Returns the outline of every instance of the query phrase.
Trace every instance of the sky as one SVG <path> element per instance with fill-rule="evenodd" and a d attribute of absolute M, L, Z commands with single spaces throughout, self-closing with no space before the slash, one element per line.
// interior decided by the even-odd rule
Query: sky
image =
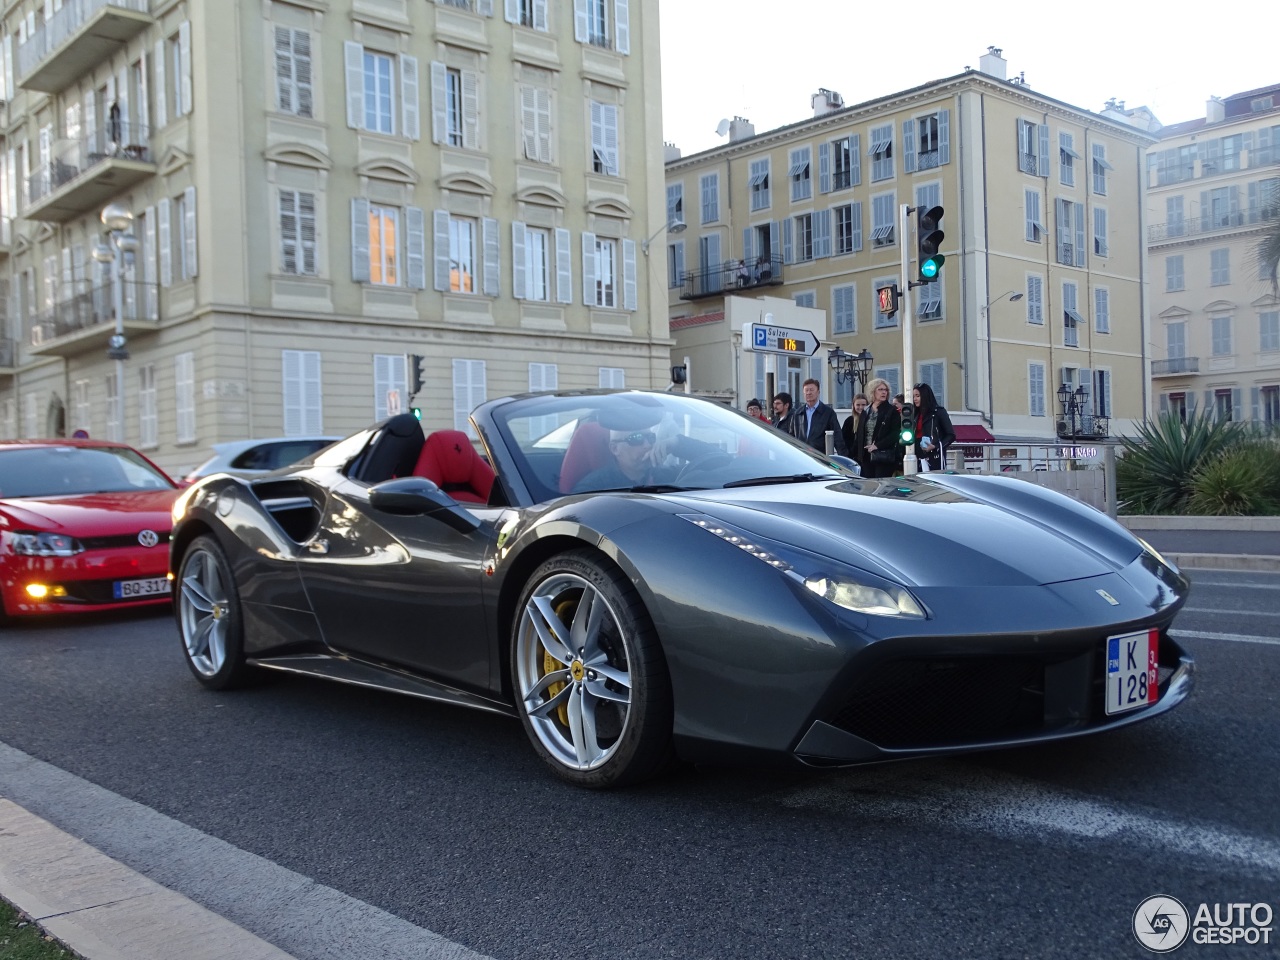
<path fill-rule="evenodd" d="M 1147 105 L 1165 125 L 1203 117 L 1206 100 L 1280 82 L 1280 61 L 1276 57 L 1275 4 L 1243 0 L 1220 0 L 1211 4 L 1153 4 L 1119 0 L 1106 4 L 1050 4 L 1033 0 L 941 3 L 855 0 L 660 0 L 664 141 L 677 145 L 684 157 L 728 142 L 715 134 L 719 120 L 742 116 L 760 133 L 813 116 L 809 97 L 822 87 L 840 93 L 849 106 L 975 68 L 990 45 L 1003 49 L 1010 80 L 1022 73 L 1032 91 L 1099 113 L 1110 98 L 1125 102 L 1127 109 Z"/>

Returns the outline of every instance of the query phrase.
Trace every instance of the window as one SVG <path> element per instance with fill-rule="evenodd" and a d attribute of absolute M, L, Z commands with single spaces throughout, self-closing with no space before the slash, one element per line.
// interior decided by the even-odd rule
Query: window
<path fill-rule="evenodd" d="M 794 294 L 793 301 L 798 307 L 816 308 L 816 293 L 812 291 L 805 291 Z"/>
<path fill-rule="evenodd" d="M 173 253 L 175 258 L 173 265 L 177 267 L 175 280 L 188 280 L 197 276 L 196 202 L 195 187 L 189 187 L 173 201 L 174 219 L 172 226 L 176 243 Z"/>
<path fill-rule="evenodd" d="M 1235 411 L 1237 406 L 1234 396 L 1235 391 L 1231 388 L 1220 388 L 1209 392 L 1212 405 L 1218 420 L 1229 422 L 1236 419 Z"/>
<path fill-rule="evenodd" d="M 90 390 L 90 381 L 86 379 L 77 379 L 73 385 L 73 402 L 72 406 L 73 430 L 81 429 L 88 433 L 92 433 Z"/>
<path fill-rule="evenodd" d="M 1019 171 L 1029 174 L 1047 177 L 1049 173 L 1049 129 L 1047 124 L 1038 124 L 1033 121 L 1018 119 L 1016 128 Z"/>
<path fill-rule="evenodd" d="M 1036 275 L 1028 275 L 1026 284 L 1027 320 L 1028 324 L 1044 325 L 1044 305 L 1043 301 L 1044 281 L 1043 277 Z"/>
<path fill-rule="evenodd" d="M 520 87 L 522 139 L 525 159 L 542 163 L 553 163 L 552 149 L 551 102 L 552 95 L 550 89 L 523 83 Z M 465 136 L 466 125 L 464 123 L 463 130 Z"/>
<path fill-rule="evenodd" d="M 629 0 L 574 0 L 575 30 L 575 39 L 579 42 L 614 50 L 619 53 L 629 54 Z"/>
<path fill-rule="evenodd" d="M 391 56 L 371 51 L 364 51 L 362 64 L 363 74 L 363 120 L 362 129 L 373 132 L 388 134 L 395 134 L 393 80 L 393 62 Z"/>
<path fill-rule="evenodd" d="M 1099 207 L 1094 207 L 1093 211 L 1094 231 L 1093 242 L 1095 254 L 1101 257 L 1109 256 L 1107 210 Z"/>
<path fill-rule="evenodd" d="M 1216 316 L 1211 319 L 1211 332 L 1212 352 L 1213 356 L 1218 357 L 1230 356 L 1232 353 L 1231 318 L 1226 316 Z"/>
<path fill-rule="evenodd" d="M 1065 265 L 1084 266 L 1086 256 L 1084 247 L 1085 231 L 1085 206 L 1059 197 L 1056 202 L 1057 206 L 1057 262 Z"/>
<path fill-rule="evenodd" d="M 719 180 L 718 172 L 701 176 L 700 182 L 701 206 L 701 223 L 706 224 L 719 220 L 719 198 L 718 194 Z"/>
<path fill-rule="evenodd" d="M 402 54 L 396 55 L 366 49 L 358 42 L 348 41 L 343 44 L 347 101 L 347 126 L 353 129 L 391 135 L 398 133 L 416 141 L 420 134 L 418 78 L 418 58 Z M 433 94 L 436 77 L 433 72 Z"/>
<path fill-rule="evenodd" d="M 843 333 L 852 334 L 857 332 L 856 317 L 856 283 L 832 287 L 831 291 L 832 301 L 832 314 L 833 332 L 839 334 Z"/>
<path fill-rule="evenodd" d="M 309 192 L 280 189 L 278 195 L 279 228 L 281 240 L 281 272 L 285 274 L 313 276 L 317 274 L 316 244 L 317 238 L 317 224 L 315 195 Z"/>
<path fill-rule="evenodd" d="M 558 389 L 558 365 L 553 363 L 532 362 L 528 364 L 529 392 L 535 392 L 554 391 Z"/>
<path fill-rule="evenodd" d="M 376 423 L 391 415 L 390 400 L 390 391 L 396 391 L 399 397 L 399 407 L 402 412 L 407 410 L 413 398 L 409 396 L 408 389 L 406 359 L 405 354 L 373 354 L 373 371 L 374 395 L 373 418 Z"/>
<path fill-rule="evenodd" d="M 1060 132 L 1059 138 L 1060 144 L 1060 183 L 1065 186 L 1075 186 L 1075 160 L 1079 159 L 1079 155 L 1074 149 L 1074 135 L 1067 132 Z"/>
<path fill-rule="evenodd" d="M 1063 282 L 1064 326 L 1063 345 L 1069 347 L 1078 347 L 1079 343 L 1078 334 L 1079 327 L 1085 326 L 1085 322 L 1078 311 L 1078 288 L 1075 282 Z"/>
<path fill-rule="evenodd" d="M 194 352 L 188 351 L 178 354 L 175 359 L 176 442 L 180 444 L 196 442 L 196 417 Z"/>
<path fill-rule="evenodd" d="M 897 284 L 900 280 L 899 276 L 880 277 L 873 280 L 871 289 L 873 310 L 873 329 L 880 329 L 893 328 L 899 326 L 896 317 L 887 317 L 881 312 L 880 308 L 878 292 L 881 288 Z M 880 376 L 884 376 L 883 372 L 878 374 Z M 897 391 L 891 391 L 891 395 Z"/>
<path fill-rule="evenodd" d="M 1170 256 L 1165 258 L 1166 276 L 1166 292 L 1175 292 L 1184 290 L 1185 286 L 1184 267 L 1183 255 Z"/>
<path fill-rule="evenodd" d="M 835 207 L 835 254 L 844 254 L 860 251 L 862 247 L 862 224 L 861 211 L 862 205 L 860 201 Z"/>
<path fill-rule="evenodd" d="M 893 144 L 893 124 L 889 124 L 872 128 L 870 132 L 871 143 L 867 154 L 872 157 L 872 180 L 877 182 L 894 177 Z"/>
<path fill-rule="evenodd" d="M 616 241 L 584 233 L 584 276 L 586 285 L 584 298 L 587 305 L 610 308 L 618 307 L 617 292 L 618 268 L 617 245 Z"/>
<path fill-rule="evenodd" d="M 1040 191 L 1028 189 L 1024 191 L 1025 223 L 1025 239 L 1030 242 L 1039 243 L 1046 232 L 1041 217 Z"/>
<path fill-rule="evenodd" d="M 1182 392 L 1176 392 L 1160 396 L 1160 414 L 1173 413 L 1181 422 L 1186 423 L 1187 409 L 1186 394 Z"/>
<path fill-rule="evenodd" d="M 675 221 L 684 222 L 683 201 L 683 183 L 667 184 L 666 192 L 667 210 L 667 224 Z"/>
<path fill-rule="evenodd" d="M 313 117 L 311 33 L 307 30 L 276 26 L 274 31 L 275 39 L 276 106 L 279 111 L 303 117 Z"/>
<path fill-rule="evenodd" d="M 1028 381 L 1029 391 L 1028 398 L 1030 415 L 1036 417 L 1046 417 L 1046 369 L 1044 364 L 1032 362 L 1028 367 Z"/>
<path fill-rule="evenodd" d="M 475 128 L 475 116 L 478 97 L 478 82 L 474 72 L 446 67 L 444 71 L 444 133 L 442 142 L 451 146 L 472 148 L 476 146 L 474 135 L 468 136 L 468 130 Z"/>
<path fill-rule="evenodd" d="M 808 146 L 790 151 L 790 164 L 788 173 L 791 183 L 791 198 L 792 202 L 808 199 L 812 197 L 811 162 L 811 152 Z"/>
<path fill-rule="evenodd" d="M 1096 288 L 1094 292 L 1094 330 L 1100 334 L 1110 334 L 1109 311 L 1109 288 Z"/>
<path fill-rule="evenodd" d="M 1280 209 L 1280 178 L 1274 177 L 1252 182 L 1248 185 L 1249 223 L 1254 223 L 1275 218 Z"/>
<path fill-rule="evenodd" d="M 599 377 L 598 384 L 600 388 L 611 389 L 621 389 L 625 388 L 625 372 L 624 368 L 612 367 L 598 367 Z"/>
<path fill-rule="evenodd" d="M 1112 377 L 1110 370 L 1098 369 L 1093 372 L 1092 406 L 1093 414 L 1098 417 L 1110 417 L 1112 409 L 1111 400 L 1112 393 L 1111 386 Z"/>
<path fill-rule="evenodd" d="M 619 155 L 618 106 L 592 101 L 590 105 L 591 124 L 592 170 L 596 173 L 619 177 Z"/>
<path fill-rule="evenodd" d="M 1222 138 L 1220 142 L 1221 168 L 1223 172 L 1234 172 L 1241 168 L 1240 160 L 1244 145 L 1243 135 L 1237 134 Z"/>
<path fill-rule="evenodd" d="M 368 213 L 369 259 L 369 282 L 382 285 L 399 285 L 398 253 L 399 209 L 370 204 Z"/>
<path fill-rule="evenodd" d="M 506 20 L 544 32 L 548 31 L 547 8 L 547 0 L 506 0 Z"/>
<path fill-rule="evenodd" d="M 769 157 L 758 160 L 752 161 L 750 165 L 750 175 L 748 184 L 751 195 L 751 211 L 767 209 L 770 205 L 770 187 L 769 183 L 770 167 Z"/>
<path fill-rule="evenodd" d="M 155 448 L 158 444 L 157 396 L 154 364 L 148 364 L 139 368 L 139 431 L 140 439 L 139 446 L 144 449 Z"/>
<path fill-rule="evenodd" d="M 810 213 L 794 217 L 795 245 L 794 257 L 795 263 L 814 259 L 813 217 Z"/>
<path fill-rule="evenodd" d="M 192 109 L 191 33 L 189 21 L 182 21 L 177 33 L 157 42 L 155 46 L 154 65 L 156 120 L 156 127 L 164 127 L 170 119 L 188 115 Z M 101 101 L 105 109 L 106 101 L 105 96 Z"/>
<path fill-rule="evenodd" d="M 321 377 L 321 354 L 316 351 L 282 350 L 282 383 L 284 435 L 288 437 L 323 434 Z"/>
<path fill-rule="evenodd" d="M 668 279 L 670 288 L 677 288 L 683 286 L 685 269 L 684 256 L 684 241 L 678 241 L 668 245 Z"/>
<path fill-rule="evenodd" d="M 1094 194 L 1103 196 L 1107 195 L 1107 171 L 1113 169 L 1111 164 L 1106 160 L 1106 144 L 1096 143 L 1092 145 L 1092 177 Z"/>
<path fill-rule="evenodd" d="M 1166 323 L 1166 354 L 1169 359 L 1181 359 L 1186 357 L 1186 324 L 1182 321 Z"/>
<path fill-rule="evenodd" d="M 1165 237 L 1176 237 L 1183 236 L 1185 232 L 1184 198 L 1180 195 L 1166 198 L 1166 214 Z"/>
<path fill-rule="evenodd" d="M 352 252 L 353 278 L 354 282 L 387 285 L 405 285 L 412 289 L 422 289 L 425 285 L 425 219 L 422 209 L 415 207 L 397 208 L 371 202 L 364 198 L 352 198 Z"/>
<path fill-rule="evenodd" d="M 894 193 L 878 195 L 872 198 L 873 210 L 873 219 L 871 240 L 874 248 L 889 246 L 895 244 L 896 197 Z"/>
<path fill-rule="evenodd" d="M 916 287 L 917 305 L 917 319 L 922 322 L 941 320 L 943 315 L 943 280 L 940 273 L 934 280 Z"/>
<path fill-rule="evenodd" d="M 1259 388 L 1259 417 L 1268 424 L 1273 425 L 1280 423 L 1280 386 L 1270 385 Z"/>
<path fill-rule="evenodd" d="M 904 168 L 909 171 L 924 171 L 936 168 L 949 162 L 949 110 L 942 110 L 937 113 L 906 121 L 904 125 Z"/>
<path fill-rule="evenodd" d="M 486 366 L 484 360 L 454 359 L 452 363 L 453 385 L 453 429 L 464 431 L 473 439 L 479 438 L 470 421 L 470 412 L 487 399 L 486 374 Z"/>
<path fill-rule="evenodd" d="M 1243 221 L 1239 211 L 1239 188 L 1235 186 L 1215 188 L 1202 194 L 1202 228 L 1208 230 L 1240 225 Z M 1207 195 L 1207 202 L 1203 202 Z"/>
<path fill-rule="evenodd" d="M 1230 283 L 1230 268 L 1229 249 L 1223 248 L 1210 251 L 1211 279 L 1211 285 L 1226 285 Z"/>
<path fill-rule="evenodd" d="M 448 230 L 449 292 L 470 294 L 476 292 L 476 222 L 469 218 L 450 216 Z"/>
<path fill-rule="evenodd" d="M 946 360 L 941 360 L 920 362 L 918 366 L 920 381 L 930 386 L 940 406 L 946 407 L 946 380 L 945 376 Z"/>
<path fill-rule="evenodd" d="M 860 184 L 860 135 L 853 135 L 830 142 L 832 169 L 831 190 L 839 190 Z"/>
<path fill-rule="evenodd" d="M 1260 351 L 1273 351 L 1280 350 L 1280 311 L 1267 311 L 1259 314 L 1260 330 Z"/>

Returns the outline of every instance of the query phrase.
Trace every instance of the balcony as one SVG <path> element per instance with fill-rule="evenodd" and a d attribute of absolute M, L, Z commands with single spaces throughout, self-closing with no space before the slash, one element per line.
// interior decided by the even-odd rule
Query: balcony
<path fill-rule="evenodd" d="M 52 309 L 38 316 L 32 327 L 30 353 L 39 356 L 74 356 L 107 348 L 109 339 L 115 332 L 114 285 L 109 283 L 67 297 Z M 125 333 L 154 332 L 158 326 L 158 290 L 156 284 L 127 280 L 123 284 L 123 325 Z"/>
<path fill-rule="evenodd" d="M 752 264 L 739 267 L 739 261 L 725 261 L 718 266 L 714 265 L 697 272 L 685 272 L 680 300 L 693 300 L 714 296 L 728 295 L 751 289 L 780 285 L 784 282 L 781 258 L 761 258 Z"/>
<path fill-rule="evenodd" d="M 1109 417 L 1103 416 L 1087 415 L 1073 419 L 1061 419 L 1057 421 L 1057 435 L 1060 439 L 1083 440 L 1101 440 L 1109 437 Z"/>
<path fill-rule="evenodd" d="M 1199 358 L 1183 356 L 1161 360 L 1153 360 L 1151 372 L 1152 377 L 1172 376 L 1199 373 Z"/>
<path fill-rule="evenodd" d="M 33 32 L 26 42 L 18 46 L 17 57 L 18 86 L 30 90 L 55 93 L 67 88 L 98 64 L 105 61 L 128 41 L 155 22 L 148 12 L 149 0 L 65 0 L 64 6 Z"/>
<path fill-rule="evenodd" d="M 1200 216 L 1191 216 L 1183 219 L 1160 224 L 1155 224 L 1148 227 L 1148 242 L 1169 241 L 1192 236 L 1221 232 L 1247 226 L 1254 226 L 1265 223 L 1275 216 L 1277 210 L 1269 205 L 1231 213 Z"/>
<path fill-rule="evenodd" d="M 133 185 L 155 174 L 156 167 L 149 140 L 149 129 L 136 124 L 117 123 L 85 139 L 64 142 L 69 144 L 54 156 L 47 168 L 31 175 L 28 180 L 28 198 L 24 214 L 27 219 L 60 223 L 97 208 Z"/>

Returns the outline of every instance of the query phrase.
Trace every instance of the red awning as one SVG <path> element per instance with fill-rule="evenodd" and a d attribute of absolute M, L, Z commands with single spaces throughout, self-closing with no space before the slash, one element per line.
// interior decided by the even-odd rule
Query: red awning
<path fill-rule="evenodd" d="M 956 443 L 963 444 L 990 443 L 994 442 L 994 438 L 982 425 L 969 425 L 955 424 L 954 428 L 956 435 Z"/>

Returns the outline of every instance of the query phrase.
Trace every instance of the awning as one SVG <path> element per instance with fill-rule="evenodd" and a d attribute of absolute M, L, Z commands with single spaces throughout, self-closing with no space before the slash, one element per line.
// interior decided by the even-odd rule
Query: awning
<path fill-rule="evenodd" d="M 956 443 L 961 444 L 990 443 L 994 442 L 994 437 L 982 425 L 969 425 L 955 424 Z"/>

